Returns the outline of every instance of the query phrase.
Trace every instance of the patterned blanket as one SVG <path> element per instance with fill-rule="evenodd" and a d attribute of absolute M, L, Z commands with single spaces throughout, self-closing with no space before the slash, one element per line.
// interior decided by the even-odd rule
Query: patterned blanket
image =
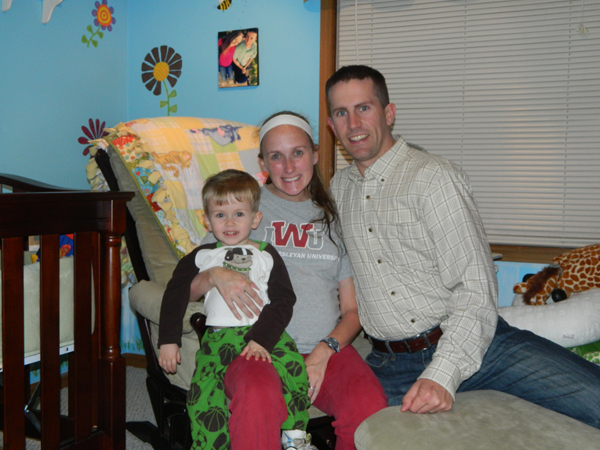
<path fill-rule="evenodd" d="M 161 117 L 150 119 L 139 119 L 107 129 L 111 133 L 103 139 L 94 141 L 96 147 L 105 148 L 112 146 L 119 155 L 164 231 L 175 252 L 180 258 L 198 246 L 206 232 L 202 222 L 203 208 L 201 192 L 205 179 L 210 175 L 229 168 L 243 170 L 251 174 L 263 185 L 266 177 L 260 170 L 257 159 L 258 149 L 258 127 L 224 120 L 183 117 Z"/>

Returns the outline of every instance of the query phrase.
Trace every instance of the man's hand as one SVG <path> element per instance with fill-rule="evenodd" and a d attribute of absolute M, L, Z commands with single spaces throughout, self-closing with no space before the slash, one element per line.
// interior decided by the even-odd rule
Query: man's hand
<path fill-rule="evenodd" d="M 177 373 L 177 365 L 181 363 L 181 359 L 179 347 L 177 344 L 164 344 L 160 346 L 159 353 L 159 363 L 162 368 L 168 373 Z"/>
<path fill-rule="evenodd" d="M 401 412 L 409 411 L 420 414 L 427 413 L 433 413 L 449 411 L 452 407 L 453 403 L 453 399 L 450 393 L 439 384 L 431 380 L 422 378 L 417 380 L 412 386 L 403 398 Z"/>
<path fill-rule="evenodd" d="M 270 363 L 272 362 L 271 357 L 268 351 L 264 347 L 252 340 L 250 340 L 246 347 L 243 350 L 240 356 L 244 357 L 245 355 L 247 361 L 253 357 L 257 360 L 261 359 Z"/>

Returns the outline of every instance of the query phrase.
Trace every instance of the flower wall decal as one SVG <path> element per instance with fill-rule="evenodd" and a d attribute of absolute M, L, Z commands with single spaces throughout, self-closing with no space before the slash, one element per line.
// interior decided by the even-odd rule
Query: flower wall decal
<path fill-rule="evenodd" d="M 102 30 L 112 31 L 112 25 L 116 23 L 115 17 L 113 16 L 114 8 L 107 5 L 107 0 L 102 0 L 102 2 L 96 1 L 94 10 L 92 10 L 92 15 L 95 17 L 94 24 L 97 28 L 94 32 L 92 25 L 88 25 L 87 30 L 91 34 L 89 38 L 85 35 L 82 36 L 82 43 L 87 44 L 88 49 L 91 43 L 96 48 L 99 42 L 93 38 L 97 35 L 99 39 L 103 39 L 104 34 Z"/>
<path fill-rule="evenodd" d="M 79 137 L 78 142 L 83 145 L 87 145 L 83 151 L 83 155 L 86 156 L 90 153 L 90 148 L 95 144 L 91 144 L 87 141 L 100 139 L 110 134 L 106 131 L 104 131 L 105 126 L 105 122 L 100 123 L 99 119 L 94 120 L 90 118 L 88 122 L 89 128 L 82 126 L 81 128 L 85 136 Z"/>
<path fill-rule="evenodd" d="M 142 72 L 141 77 L 143 82 L 148 90 L 158 97 L 162 91 L 161 86 L 164 86 L 167 100 L 160 100 L 160 108 L 167 107 L 167 116 L 177 112 L 177 105 L 171 105 L 170 101 L 178 95 L 175 89 L 169 92 L 167 81 L 173 89 L 181 74 L 182 64 L 182 60 L 181 56 L 168 46 L 164 45 L 159 48 L 155 46 L 146 56 L 141 67 Z"/>

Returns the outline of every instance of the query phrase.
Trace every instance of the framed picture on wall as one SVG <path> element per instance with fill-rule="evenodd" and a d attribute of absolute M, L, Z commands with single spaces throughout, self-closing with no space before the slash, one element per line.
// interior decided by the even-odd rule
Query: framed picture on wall
<path fill-rule="evenodd" d="M 247 86 L 259 86 L 258 43 L 258 28 L 249 28 L 247 29 L 219 32 L 218 35 L 218 84 L 219 88 L 227 88 Z"/>

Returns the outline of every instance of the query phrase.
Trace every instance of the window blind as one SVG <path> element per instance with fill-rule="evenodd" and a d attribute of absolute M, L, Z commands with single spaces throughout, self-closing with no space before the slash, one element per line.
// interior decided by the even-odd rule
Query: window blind
<path fill-rule="evenodd" d="M 459 164 L 469 175 L 490 242 L 498 244 L 576 247 L 600 242 L 600 0 L 461 0 L 445 1 L 423 0 L 340 0 L 338 8 L 338 67 L 350 64 L 366 64 L 380 70 L 387 79 L 391 100 L 398 108 L 393 132 L 433 153 L 443 156 Z M 338 169 L 349 163 L 341 151 L 336 159 Z"/>

